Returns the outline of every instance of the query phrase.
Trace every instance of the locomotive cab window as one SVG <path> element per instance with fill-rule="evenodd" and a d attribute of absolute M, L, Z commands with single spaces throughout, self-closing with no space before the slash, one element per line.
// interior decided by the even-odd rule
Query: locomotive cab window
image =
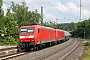
<path fill-rule="evenodd" d="M 30 33 L 34 33 L 34 28 L 28 28 L 28 31 L 26 32 Z"/>
<path fill-rule="evenodd" d="M 27 32 L 27 28 L 21 28 L 20 33 L 23 34 L 21 33 L 26 33 Z"/>
<path fill-rule="evenodd" d="M 34 28 L 21 28 L 20 34 L 21 32 L 21 34 L 26 33 L 34 33 Z"/>

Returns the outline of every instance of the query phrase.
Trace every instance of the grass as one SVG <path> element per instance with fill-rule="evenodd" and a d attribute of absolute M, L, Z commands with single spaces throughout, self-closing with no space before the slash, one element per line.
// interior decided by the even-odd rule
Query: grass
<path fill-rule="evenodd" d="M 86 55 L 83 59 L 84 60 L 90 60 L 90 46 L 88 46 L 86 52 L 85 51 Z"/>
<path fill-rule="evenodd" d="M 80 60 L 90 60 L 90 40 L 87 40 L 85 43 L 82 55 L 79 59 Z"/>

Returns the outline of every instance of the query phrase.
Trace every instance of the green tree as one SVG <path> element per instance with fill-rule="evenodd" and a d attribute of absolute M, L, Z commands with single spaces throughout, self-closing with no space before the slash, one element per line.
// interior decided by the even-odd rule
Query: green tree
<path fill-rule="evenodd" d="M 86 20 L 85 21 L 84 27 L 85 29 L 85 38 L 86 38 L 90 39 L 90 19 Z"/>
<path fill-rule="evenodd" d="M 77 27 L 77 29 L 73 31 L 73 36 L 78 37 L 84 38 L 82 37 L 84 37 L 83 33 L 83 29 L 82 25 L 83 27 L 83 22 L 78 22 Z"/>
<path fill-rule="evenodd" d="M 8 12 L 7 12 L 5 17 L 3 18 L 5 26 L 4 27 L 3 32 L 5 36 L 4 35 L 3 44 L 6 45 L 16 45 L 17 43 L 17 38 L 18 30 L 19 28 L 17 23 L 14 19 L 14 17 L 12 13 L 11 14 L 10 9 L 7 9 Z"/>
<path fill-rule="evenodd" d="M 12 0 L 12 3 L 11 8 L 14 14 L 14 17 L 18 24 L 22 23 L 22 20 L 24 22 L 28 19 L 25 19 L 26 15 L 28 11 L 28 7 L 24 5 L 26 5 L 25 1 L 24 3 L 23 1 L 21 5 L 17 4 L 15 4 Z"/>
<path fill-rule="evenodd" d="M 72 33 L 73 36 L 75 37 L 79 37 L 84 38 L 85 36 L 86 39 L 90 39 L 90 19 L 80 22 L 77 23 L 77 27 Z M 85 32 L 85 33 L 84 34 L 84 32 Z"/>
<path fill-rule="evenodd" d="M 3 34 L 3 30 L 4 28 L 3 29 L 4 25 L 3 20 L 4 12 L 2 8 L 2 4 L 3 2 L 4 1 L 0 0 L 0 42 L 2 38 L 1 34 Z"/>
<path fill-rule="evenodd" d="M 2 26 L 4 26 L 3 23 L 3 19 L 2 19 L 4 15 L 4 11 L 2 9 L 2 5 L 3 1 L 1 0 L 0 1 L 0 30 L 4 29 L 3 28 Z M 0 33 L 1 35 L 1 31 Z"/>
<path fill-rule="evenodd" d="M 11 7 L 11 8 L 13 12 L 15 20 L 16 20 L 19 26 L 25 25 L 29 25 L 35 22 L 36 22 L 38 25 L 40 21 L 40 17 L 41 19 L 39 12 L 38 14 L 37 10 L 30 12 L 32 11 L 28 11 L 28 7 L 27 7 L 25 2 L 21 2 L 23 3 L 21 5 L 17 4 L 16 5 L 13 1 Z"/>
<path fill-rule="evenodd" d="M 67 30 L 70 31 L 76 30 L 75 29 L 75 24 L 76 23 L 72 22 L 67 26 Z"/>

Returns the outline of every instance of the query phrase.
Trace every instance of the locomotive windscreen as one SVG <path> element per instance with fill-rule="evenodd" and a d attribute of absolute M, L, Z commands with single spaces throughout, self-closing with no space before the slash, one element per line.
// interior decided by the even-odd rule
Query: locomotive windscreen
<path fill-rule="evenodd" d="M 21 34 L 26 33 L 34 33 L 34 28 L 21 28 L 20 32 Z"/>

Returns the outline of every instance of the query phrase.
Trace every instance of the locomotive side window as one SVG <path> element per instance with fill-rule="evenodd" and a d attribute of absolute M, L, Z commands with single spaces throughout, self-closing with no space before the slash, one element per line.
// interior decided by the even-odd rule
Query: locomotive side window
<path fill-rule="evenodd" d="M 38 27 L 38 32 L 39 34 L 40 30 Z"/>
<path fill-rule="evenodd" d="M 28 33 L 34 33 L 34 28 L 28 28 Z"/>
<path fill-rule="evenodd" d="M 21 28 L 21 29 L 20 33 L 23 34 L 21 33 L 26 33 L 27 32 L 27 28 Z"/>

